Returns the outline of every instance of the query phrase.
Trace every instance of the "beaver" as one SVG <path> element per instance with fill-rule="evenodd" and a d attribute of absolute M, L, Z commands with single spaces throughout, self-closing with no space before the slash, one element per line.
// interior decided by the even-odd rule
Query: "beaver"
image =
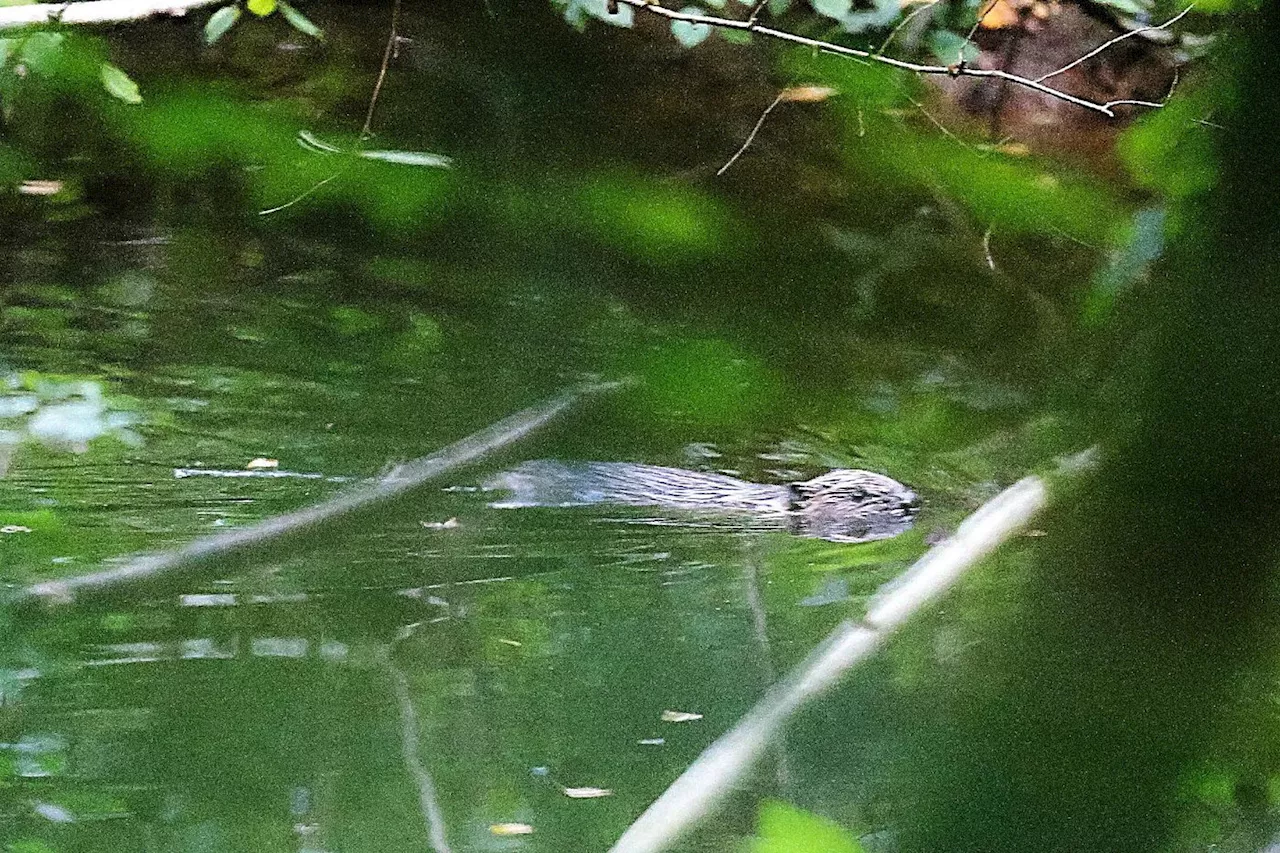
<path fill-rule="evenodd" d="M 889 477 L 858 469 L 838 469 L 802 482 L 785 485 L 758 484 L 719 474 L 637 463 L 528 461 L 485 482 L 483 489 L 510 491 L 509 498 L 489 504 L 494 507 L 560 507 L 602 504 L 747 515 L 754 526 L 783 528 L 799 535 L 843 543 L 863 542 L 895 536 L 911 527 L 921 504 L 916 493 Z"/>

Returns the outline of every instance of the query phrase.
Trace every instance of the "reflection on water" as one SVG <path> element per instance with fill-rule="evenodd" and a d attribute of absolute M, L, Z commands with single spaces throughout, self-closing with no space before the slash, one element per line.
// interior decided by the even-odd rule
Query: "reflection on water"
<path fill-rule="evenodd" d="M 169 595 L 8 619 L 0 679 L 0 838 L 38 850 L 255 850 L 423 849 L 427 801 L 437 801 L 451 846 L 459 850 L 603 850 L 665 786 L 822 635 L 922 550 L 924 533 L 959 516 L 999 468 L 924 465 L 892 431 L 905 411 L 963 412 L 983 435 L 1022 402 L 955 379 L 945 358 L 923 374 L 889 368 L 865 380 L 856 420 L 868 461 L 920 488 L 928 503 L 920 530 L 872 544 L 837 546 L 697 514 L 611 507 L 493 509 L 478 485 L 499 470 L 539 457 L 636 459 L 687 467 L 686 449 L 757 482 L 799 480 L 864 461 L 784 420 L 771 431 L 656 420 L 625 395 L 591 404 L 532 441 L 422 490 L 409 502 L 328 530 L 262 562 L 228 564 L 222 578 Z M 87 338 L 55 359 L 44 345 L 11 347 L 16 367 L 48 369 L 68 358 L 117 377 L 109 386 L 136 415 L 143 446 L 101 442 L 79 457 L 25 444 L 0 483 L 1 522 L 22 530 L 0 537 L 0 557 L 12 579 L 81 572 L 320 501 L 359 479 L 459 438 L 575 379 L 586 357 L 576 341 L 557 344 L 544 325 L 568 299 L 551 293 L 511 308 L 525 323 L 506 322 L 490 302 L 440 307 L 430 324 L 409 320 L 414 300 L 386 296 L 340 312 L 290 283 L 235 298 L 159 278 L 148 292 L 149 349 L 118 353 L 109 339 Z M 762 773 L 758 792 L 860 802 L 858 773 L 832 775 L 828 734 L 788 747 L 784 774 Z M 618 346 L 620 322 L 634 339 L 662 338 L 601 299 L 589 358 Z M 753 804 L 746 800 L 714 821 L 699 844 L 718 850 L 750 830 Z M 829 723 L 864 749 L 877 730 L 844 716 Z M 400 335 L 394 361 L 366 329 Z"/>
<path fill-rule="evenodd" d="M 161 849 L 360 849 L 377 836 L 376 849 L 420 849 L 424 830 L 412 768 L 402 761 L 402 719 L 395 697 L 396 672 L 403 673 L 418 721 L 419 760 L 434 782 L 452 841 L 459 850 L 502 847 L 490 826 L 528 823 L 534 850 L 598 849 L 756 697 L 767 681 L 746 599 L 743 537 L 684 529 L 585 524 L 582 516 L 488 512 L 476 495 L 458 530 L 359 531 L 337 547 L 177 597 L 37 620 L 15 634 L 11 655 L 37 663 L 6 672 L 13 693 L 1 711 L 11 783 L 2 796 L 6 838 L 44 838 L 58 849 Z M 775 607 L 792 604 L 811 582 L 773 576 L 767 559 L 755 593 Z M 565 795 L 564 790 L 608 789 L 612 796 L 586 800 Z M 663 722 L 664 710 L 701 714 L 695 722 Z M 788 549 L 787 536 L 761 540 L 766 555 Z"/>

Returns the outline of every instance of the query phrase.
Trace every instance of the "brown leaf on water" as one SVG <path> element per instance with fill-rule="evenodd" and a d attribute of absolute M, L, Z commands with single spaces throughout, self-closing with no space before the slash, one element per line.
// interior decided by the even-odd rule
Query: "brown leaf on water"
<path fill-rule="evenodd" d="M 828 86 L 810 85 L 803 85 L 786 88 L 782 90 L 778 99 L 782 102 L 805 103 L 815 103 L 822 102 L 838 94 L 838 90 Z"/>

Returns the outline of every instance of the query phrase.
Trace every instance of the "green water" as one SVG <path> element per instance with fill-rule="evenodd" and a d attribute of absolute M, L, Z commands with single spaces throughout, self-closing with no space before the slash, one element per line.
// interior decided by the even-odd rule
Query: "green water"
<path fill-rule="evenodd" d="M 127 159 L 54 160 L 86 183 L 81 202 L 15 205 L 4 247 L 0 360 L 13 398 L 60 377 L 93 380 L 123 427 L 78 449 L 27 442 L 12 451 L 0 492 L 0 565 L 10 584 L 82 572 L 307 505 L 455 440 L 589 377 L 638 377 L 640 385 L 583 403 L 541 432 L 384 509 L 158 597 L 119 596 L 91 607 L 5 617 L 0 670 L 0 839 L 16 850 L 410 850 L 426 845 L 420 783 L 403 751 L 412 729 L 454 850 L 600 851 L 815 642 L 990 495 L 1077 445 L 1063 376 L 1079 294 L 1103 253 L 1057 234 L 996 234 L 994 272 L 983 255 L 983 224 L 942 196 L 832 161 L 838 122 L 806 130 L 794 149 L 769 149 L 723 184 L 680 172 L 731 154 L 739 130 L 649 104 L 660 128 L 647 138 L 621 122 L 623 95 L 588 83 L 593 72 L 624 86 L 603 42 L 577 37 L 544 9 L 536 29 L 569 59 L 507 57 L 486 77 L 418 58 L 392 74 L 381 144 L 449 151 L 462 165 L 443 177 L 377 163 L 273 218 L 256 215 L 311 182 L 291 136 L 307 111 L 285 109 L 278 129 L 250 109 L 233 113 L 255 145 L 252 170 L 177 161 L 160 131 L 96 129 L 129 140 Z M 604 509 L 493 510 L 473 487 L 504 466 L 541 457 L 638 461 L 722 470 L 777 483 L 841 466 L 871 467 L 913 486 L 927 504 L 915 530 L 891 541 L 848 546 Z M 912 677 L 880 666 L 800 719 L 785 745 L 687 847 L 717 851 L 752 833 L 758 798 L 777 796 L 840 818 L 874 847 L 889 828 L 874 783 L 900 726 L 876 686 Z M 305 82 L 254 81 L 355 116 L 376 66 L 381 23 L 349 21 L 332 36 L 360 62 L 318 57 Z M 168 56 L 133 42 L 155 127 L 192 106 Z M 259 456 L 314 479 L 175 476 L 175 469 L 240 470 Z M 478 54 L 492 59 L 530 35 L 498 20 Z M 409 18 L 422 40 L 439 48 L 447 18 Z M 283 52 L 252 72 L 269 77 L 294 56 Z M 412 108 L 415 86 L 437 93 L 428 110 Z M 527 823 L 534 834 L 501 836 L 492 826 Z M 606 788 L 611 796 L 572 798 L 563 789 Z M 253 64 L 233 50 L 222 59 L 247 74 Z M 664 710 L 702 715 L 697 721 L 663 722 Z M 409 716 L 394 687 L 401 676 L 409 686 Z"/>

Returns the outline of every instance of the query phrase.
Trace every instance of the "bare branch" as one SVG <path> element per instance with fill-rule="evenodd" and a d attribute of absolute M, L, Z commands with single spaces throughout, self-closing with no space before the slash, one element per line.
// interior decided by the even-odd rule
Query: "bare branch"
<path fill-rule="evenodd" d="M 1113 107 L 1121 105 L 1160 107 L 1162 103 L 1139 101 L 1119 101 L 1103 104 L 1062 91 L 1037 80 L 1013 74 L 1003 70 L 977 68 L 961 62 L 951 65 L 924 64 L 899 59 L 874 52 L 811 38 L 761 25 L 751 18 L 740 20 L 678 11 L 666 8 L 648 0 L 619 0 L 619 2 L 637 9 L 669 20 L 749 32 L 826 53 L 864 61 L 871 61 L 902 70 L 927 75 L 999 79 L 1112 118 L 1116 116 Z M 1172 21 L 1160 26 L 1168 26 Z"/>
<path fill-rule="evenodd" d="M 398 26 L 401 10 L 401 0 L 394 0 L 389 32 L 378 75 L 372 92 L 365 119 L 360 135 L 360 140 L 365 140 L 372 136 L 372 125 L 376 107 L 391 60 L 396 52 L 396 46 L 399 38 L 398 31 Z"/>
<path fill-rule="evenodd" d="M 181 16 L 192 10 L 227 2 L 224 0 L 87 0 L 83 2 L 47 3 L 0 8 L 0 31 L 23 27 L 56 24 L 107 24 L 141 20 L 156 15 Z"/>
<path fill-rule="evenodd" d="M 1177 15 L 1161 24 L 1157 25 L 1143 26 L 1126 32 L 1109 40 L 1088 53 L 1058 69 L 1035 79 L 1036 82 L 1042 82 L 1065 72 L 1096 56 L 1116 44 L 1126 39 L 1146 32 L 1163 30 L 1169 27 L 1191 12 L 1194 7 L 1194 3 Z M 1114 106 L 1123 103 L 1149 105 L 1142 102 L 1118 102 L 1112 102 Z"/>
<path fill-rule="evenodd" d="M 936 6 L 942 0 L 929 0 L 929 2 L 919 6 L 904 17 L 902 21 L 898 23 L 875 52 L 878 55 L 882 55 L 892 41 L 898 34 L 903 29 L 920 14 Z"/>
<path fill-rule="evenodd" d="M 403 761 L 419 792 L 419 807 L 432 853 L 451 853 L 443 812 L 439 802 L 434 781 L 421 759 L 420 735 L 421 727 L 412 699 L 408 678 L 394 660 L 396 644 L 412 636 L 421 623 L 414 623 L 402 629 L 393 642 L 381 651 L 379 657 L 391 678 L 400 718 L 400 736 Z"/>
<path fill-rule="evenodd" d="M 762 113 L 752 129 L 738 150 L 715 173 L 717 177 L 722 175 L 734 164 L 753 142 L 769 115 L 784 99 L 785 89 L 771 103 Z"/>
<path fill-rule="evenodd" d="M 619 387 L 622 383 L 589 383 L 570 390 L 546 402 L 513 414 L 428 456 L 408 462 L 382 478 L 345 490 L 320 503 L 260 521 L 246 527 L 197 539 L 177 549 L 134 557 L 120 565 L 83 575 L 35 583 L 17 591 L 7 602 L 19 606 L 76 603 L 80 598 L 106 594 L 126 588 L 154 584 L 180 575 L 198 565 L 221 565 L 220 560 L 277 543 L 284 538 L 317 529 L 408 492 L 444 474 L 481 459 L 521 439 L 545 425 L 585 397 Z"/>
<path fill-rule="evenodd" d="M 734 788 L 791 716 L 846 674 L 853 667 L 871 658 L 906 621 L 945 595 L 967 571 L 1020 531 L 1047 504 L 1047 487 L 1039 477 L 1028 477 L 1002 492 L 963 522 L 952 538 L 930 550 L 905 573 L 884 586 L 871 603 L 869 612 L 861 622 L 845 621 L 795 669 L 771 689 L 731 730 L 716 741 L 633 823 L 611 849 L 611 853 L 654 853 L 664 850 L 718 804 Z"/>

